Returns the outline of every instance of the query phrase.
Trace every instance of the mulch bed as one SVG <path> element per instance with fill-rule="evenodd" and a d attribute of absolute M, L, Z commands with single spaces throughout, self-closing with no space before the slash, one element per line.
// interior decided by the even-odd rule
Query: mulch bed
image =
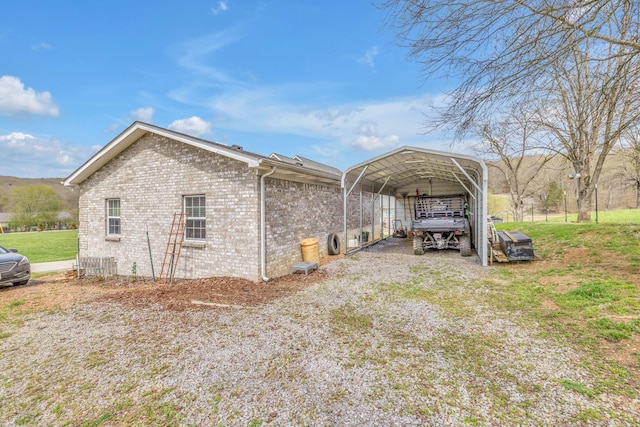
<path fill-rule="evenodd" d="M 97 296 L 96 301 L 104 301 L 133 306 L 147 306 L 160 305 L 165 309 L 175 311 L 211 309 L 244 306 L 254 306 L 267 303 L 278 298 L 293 294 L 325 279 L 328 275 L 323 269 L 307 275 L 297 273 L 273 279 L 268 282 L 253 282 L 245 279 L 228 277 L 219 277 L 203 279 L 185 280 L 176 280 L 172 284 L 160 283 L 155 283 L 147 279 L 134 281 L 128 277 L 121 277 L 106 279 L 102 281 L 93 278 L 89 279 L 80 279 L 79 282 L 86 281 L 104 288 L 108 287 L 109 291 Z"/>

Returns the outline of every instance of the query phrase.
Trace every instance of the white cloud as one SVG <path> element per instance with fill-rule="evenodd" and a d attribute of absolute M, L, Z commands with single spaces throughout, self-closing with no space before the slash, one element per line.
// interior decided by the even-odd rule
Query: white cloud
<path fill-rule="evenodd" d="M 211 132 L 211 123 L 205 121 L 199 117 L 195 116 L 185 119 L 181 119 L 173 121 L 168 127 L 170 129 L 195 136 L 200 136 Z"/>
<path fill-rule="evenodd" d="M 229 9 L 226 1 L 218 1 L 217 4 L 217 6 L 211 9 L 212 13 L 215 15 L 228 11 L 228 9 Z"/>
<path fill-rule="evenodd" d="M 211 66 L 212 62 L 210 56 L 217 51 L 222 49 L 238 40 L 240 36 L 238 28 L 232 28 L 224 31 L 211 34 L 198 38 L 189 40 L 173 45 L 170 49 L 176 57 L 177 64 L 193 74 L 195 77 L 193 86 L 197 86 L 200 82 L 205 81 L 207 86 L 221 87 L 236 86 L 245 86 L 244 82 L 228 75 L 224 70 Z M 180 94 L 186 89 L 180 89 L 169 94 L 174 97 L 180 98 Z"/>
<path fill-rule="evenodd" d="M 366 51 L 362 56 L 357 59 L 360 64 L 366 65 L 372 68 L 375 68 L 375 63 L 374 61 L 379 52 L 377 46 L 374 46 L 370 48 L 366 50 Z"/>
<path fill-rule="evenodd" d="M 432 104 L 438 104 L 438 97 L 427 94 L 382 100 L 370 99 L 357 102 L 326 104 L 327 94 L 340 93 L 342 88 L 337 83 L 313 81 L 261 86 L 253 80 L 243 79 L 242 74 L 232 74 L 223 69 L 213 57 L 221 50 L 227 48 L 242 37 L 241 26 L 172 46 L 178 64 L 190 74 L 189 83 L 170 91 L 169 96 L 175 101 L 210 111 L 216 131 L 229 135 L 226 140 L 230 143 L 237 143 L 260 153 L 264 147 L 252 146 L 252 138 L 247 134 L 282 135 L 282 144 L 290 144 L 293 150 L 304 150 L 311 155 L 315 153 L 322 157 L 318 161 L 332 162 L 337 161 L 352 162 L 355 157 L 364 156 L 368 152 L 393 148 L 400 144 L 420 146 L 425 148 L 440 149 L 445 144 L 440 138 L 424 136 L 425 114 Z M 375 59 L 378 54 L 378 46 L 373 46 L 360 58 L 354 60 L 375 68 Z M 296 140 L 303 144 L 297 148 L 293 146 Z M 277 148 L 284 151 L 287 147 Z M 313 104 L 317 101 L 324 104 Z"/>
<path fill-rule="evenodd" d="M 41 50 L 47 50 L 51 49 L 51 45 L 47 44 L 49 43 L 40 42 L 40 43 L 33 44 L 31 47 L 31 49 L 36 51 Z"/>
<path fill-rule="evenodd" d="M 18 132 L 14 132 L 5 136 L 0 135 L 0 143 L 10 149 L 23 149 L 28 146 L 29 140 L 35 140 L 35 138 L 31 135 Z"/>
<path fill-rule="evenodd" d="M 344 147 L 354 147 L 354 129 L 358 136 L 377 136 L 387 145 L 392 144 L 395 139 L 406 141 L 414 140 L 423 132 L 424 117 L 423 113 L 428 110 L 431 97 L 427 96 L 363 102 L 355 104 L 336 105 L 328 108 L 311 108 L 284 102 L 282 98 L 287 98 L 289 92 L 299 93 L 302 89 L 295 87 L 282 87 L 280 88 L 264 88 L 251 91 L 234 91 L 213 98 L 209 103 L 203 102 L 202 106 L 209 107 L 220 120 L 215 123 L 218 129 L 259 132 L 273 132 L 334 141 Z M 314 98 L 314 94 L 310 93 L 308 98 Z"/>
<path fill-rule="evenodd" d="M 54 117 L 59 117 L 59 110 L 53 101 L 50 93 L 45 91 L 37 93 L 33 88 L 25 88 L 23 83 L 17 77 L 9 76 L 2 76 L 0 79 L 0 113 L 9 116 L 32 115 L 42 115 Z"/>
<path fill-rule="evenodd" d="M 211 64 L 217 64 L 209 57 L 240 39 L 242 32 L 236 28 L 208 35 L 198 39 L 189 40 L 172 47 L 179 65 L 194 75 L 189 84 L 172 90 L 168 96 L 179 102 L 210 110 L 215 120 L 216 129 L 242 132 L 273 133 L 296 135 L 306 138 L 327 141 L 331 144 L 345 148 L 363 149 L 367 147 L 387 147 L 402 141 L 410 142 L 423 130 L 424 114 L 433 98 L 427 95 L 378 101 L 370 100 L 349 104 L 337 104 L 325 106 L 313 106 L 313 100 L 326 98 L 326 94 L 340 92 L 340 86 L 324 82 L 310 82 L 264 86 L 257 85 L 252 81 L 241 81 L 237 74 L 231 75 Z M 354 141 L 353 131 L 363 123 L 376 123 L 376 135 L 358 133 L 359 140 Z M 372 66 L 379 49 L 375 46 L 367 50 L 360 62 Z"/>
<path fill-rule="evenodd" d="M 29 134 L 18 132 L 14 132 L 7 135 L 0 135 L 0 152 L 2 152 L 2 162 L 0 162 L 0 175 L 10 175 L 26 177 L 66 177 L 80 164 L 92 154 L 92 149 L 80 146 L 73 146 L 54 139 L 39 138 Z"/>
<path fill-rule="evenodd" d="M 148 123 L 152 123 L 154 112 L 155 114 L 155 109 L 152 107 L 143 107 L 145 108 L 140 108 L 136 110 L 132 111 L 131 115 L 134 120 Z"/>
<path fill-rule="evenodd" d="M 366 122 L 359 125 L 355 131 L 358 136 L 350 145 L 353 148 L 362 151 L 369 151 L 388 150 L 397 146 L 400 140 L 399 136 L 394 134 L 383 136 L 379 136 L 377 126 L 374 122 Z"/>

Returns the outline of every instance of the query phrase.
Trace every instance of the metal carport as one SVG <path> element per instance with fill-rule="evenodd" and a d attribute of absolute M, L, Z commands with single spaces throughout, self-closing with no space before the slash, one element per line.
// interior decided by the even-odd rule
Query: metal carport
<path fill-rule="evenodd" d="M 433 195 L 443 195 L 457 193 L 467 193 L 469 201 L 469 219 L 472 229 L 472 239 L 483 266 L 487 266 L 488 260 L 487 215 L 487 169 L 483 160 L 470 156 L 405 146 L 348 168 L 343 174 L 342 181 L 344 208 L 344 236 L 345 254 L 352 252 L 347 250 L 349 198 L 354 191 L 358 191 L 360 196 L 359 219 L 360 232 L 363 231 L 363 213 L 364 193 L 370 193 L 372 206 L 376 203 L 382 203 L 380 195 L 388 195 L 389 205 L 394 199 L 394 212 L 398 211 L 398 200 L 402 199 L 404 208 L 406 199 L 417 193 Z M 376 220 L 372 216 L 370 226 L 372 236 L 376 235 Z M 384 220 L 381 215 L 378 232 L 382 238 L 382 224 Z M 397 218 L 388 218 L 389 222 Z M 365 246 L 363 242 L 358 249 Z M 391 211 L 390 206 L 388 210 L 389 216 Z"/>

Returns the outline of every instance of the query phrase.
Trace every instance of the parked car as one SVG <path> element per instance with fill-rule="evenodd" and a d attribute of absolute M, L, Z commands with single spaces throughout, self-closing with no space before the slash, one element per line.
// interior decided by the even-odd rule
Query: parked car
<path fill-rule="evenodd" d="M 27 284 L 30 279 L 30 262 L 26 257 L 18 253 L 16 249 L 7 249 L 1 246 L 0 247 L 0 285 L 14 284 L 15 285 L 22 285 Z"/>

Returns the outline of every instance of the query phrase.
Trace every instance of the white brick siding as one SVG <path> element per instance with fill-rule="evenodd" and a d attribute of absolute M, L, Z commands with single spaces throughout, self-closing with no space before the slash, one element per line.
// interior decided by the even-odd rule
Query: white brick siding
<path fill-rule="evenodd" d="M 146 233 L 148 228 L 155 272 L 159 276 L 173 214 L 181 212 L 184 195 L 204 194 L 206 198 L 207 237 L 204 247 L 183 246 L 176 276 L 188 278 L 215 276 L 243 277 L 256 281 L 259 270 L 259 244 L 257 223 L 259 219 L 258 182 L 254 169 L 249 169 L 246 164 L 181 143 L 151 134 L 147 134 L 81 184 L 80 193 L 80 223 L 79 228 L 80 256 L 116 257 L 119 274 L 131 274 L 132 265 L 136 261 L 139 275 L 152 276 Z M 118 197 L 121 201 L 121 220 L 122 234 L 118 242 L 106 239 L 105 218 L 105 200 Z"/>
<path fill-rule="evenodd" d="M 81 257 L 115 257 L 119 274 L 130 275 L 134 261 L 139 276 L 152 276 L 147 238 L 148 230 L 155 275 L 159 276 L 174 213 L 182 212 L 184 195 L 204 195 L 206 199 L 206 241 L 196 243 L 186 242 L 181 251 L 176 277 L 193 278 L 220 276 L 240 277 L 255 281 L 261 278 L 260 243 L 260 179 L 255 168 L 251 168 L 245 163 L 149 132 L 80 184 L 80 213 L 79 236 Z M 317 237 L 322 257 L 327 254 L 327 239 L 330 234 L 337 233 L 343 250 L 343 191 L 336 182 L 335 186 L 295 182 L 269 177 L 265 179 L 265 198 L 267 276 L 274 277 L 288 274 L 291 265 L 302 260 L 300 243 L 304 238 Z M 121 199 L 121 235 L 118 239 L 106 235 L 106 199 Z M 359 194 L 350 196 L 349 228 L 359 227 Z M 363 208 L 364 230 L 370 230 L 371 195 L 366 193 Z"/>

